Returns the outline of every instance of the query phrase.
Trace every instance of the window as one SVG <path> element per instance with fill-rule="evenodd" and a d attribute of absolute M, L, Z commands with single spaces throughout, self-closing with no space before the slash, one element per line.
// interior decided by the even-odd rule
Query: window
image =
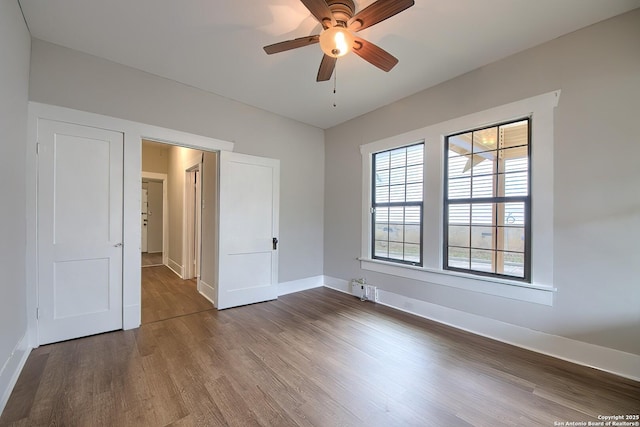
<path fill-rule="evenodd" d="M 528 281 L 530 276 L 530 194 L 529 190 L 530 156 L 530 119 L 511 122 L 451 135 L 445 137 L 444 198 L 444 239 L 443 268 L 486 275 L 504 276 Z"/>
<path fill-rule="evenodd" d="M 373 258 L 415 265 L 422 265 L 422 236 L 424 143 L 407 146 L 373 154 L 372 199 L 372 250 Z"/>
<path fill-rule="evenodd" d="M 561 93 L 557 90 L 488 109 L 361 145 L 362 163 L 362 224 L 360 266 L 364 270 L 421 282 L 427 287 L 437 285 L 546 305 L 553 305 L 554 283 L 554 158 L 554 111 Z M 408 169 L 419 164 L 410 162 L 392 168 L 390 156 L 398 149 L 398 155 L 412 147 L 419 147 L 422 154 L 421 193 L 417 189 L 418 180 L 406 179 Z M 420 206 L 420 240 L 404 232 L 407 226 L 417 227 L 418 223 L 405 209 Z M 421 259 L 407 249 L 419 245 Z M 422 194 L 420 200 L 407 199 L 407 194 Z M 402 206 L 402 210 L 390 210 Z"/>

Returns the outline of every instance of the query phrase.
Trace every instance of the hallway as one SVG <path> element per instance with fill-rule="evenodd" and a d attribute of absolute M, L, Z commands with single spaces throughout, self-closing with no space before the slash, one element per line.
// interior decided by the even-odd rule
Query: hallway
<path fill-rule="evenodd" d="M 185 315 L 214 309 L 212 303 L 198 293 L 195 279 L 189 280 L 182 280 L 166 266 L 142 267 L 142 324 L 146 324 Z"/>

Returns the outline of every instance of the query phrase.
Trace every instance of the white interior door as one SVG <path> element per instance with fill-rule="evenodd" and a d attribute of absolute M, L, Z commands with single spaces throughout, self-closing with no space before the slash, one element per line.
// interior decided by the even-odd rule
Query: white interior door
<path fill-rule="evenodd" d="M 277 245 L 279 213 L 279 160 L 258 157 L 223 151 L 220 155 L 220 177 L 219 270 L 217 308 L 221 309 L 270 300 L 277 298 L 278 269 L 278 254 Z"/>
<path fill-rule="evenodd" d="M 123 201 L 123 137 L 121 133 L 79 125 L 46 120 L 40 120 L 38 124 L 38 220 L 37 224 L 38 242 L 38 343 L 45 344 L 90 335 L 122 328 L 122 235 Z"/>
<path fill-rule="evenodd" d="M 148 252 L 148 190 L 143 187 L 141 195 L 141 252 L 145 253 Z"/>

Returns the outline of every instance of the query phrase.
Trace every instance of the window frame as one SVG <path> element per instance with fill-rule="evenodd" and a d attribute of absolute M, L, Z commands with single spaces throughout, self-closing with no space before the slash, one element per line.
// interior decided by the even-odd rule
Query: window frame
<path fill-rule="evenodd" d="M 415 280 L 429 286 L 446 286 L 480 293 L 551 306 L 555 292 L 554 281 L 553 165 L 554 125 L 554 109 L 558 104 L 561 92 L 557 90 L 427 126 L 419 129 L 367 143 L 360 146 L 362 164 L 361 245 L 359 260 L 362 270 Z M 487 276 L 443 269 L 443 205 L 444 137 L 464 129 L 473 129 L 523 118 L 531 116 L 531 166 L 530 177 L 531 217 L 529 222 L 531 226 L 530 251 L 531 256 L 530 283 L 510 278 Z M 373 259 L 371 255 L 371 170 L 373 153 L 409 145 L 420 141 L 424 142 L 423 245 L 423 267 Z"/>
<path fill-rule="evenodd" d="M 483 126 L 476 128 L 455 132 L 444 136 L 443 175 L 443 194 L 442 203 L 443 207 L 442 266 L 443 270 L 455 271 L 477 275 L 503 278 L 531 283 L 531 240 L 532 230 L 531 226 L 532 164 L 531 154 L 532 150 L 532 116 L 526 116 Z M 475 132 L 520 122 L 527 120 L 527 183 L 528 190 L 526 196 L 512 196 L 474 197 L 471 193 L 468 198 L 454 199 L 448 199 L 448 172 L 449 160 L 448 151 L 450 138 L 471 132 Z M 523 277 L 497 273 L 486 272 L 479 270 L 461 268 L 448 266 L 449 244 L 448 208 L 453 204 L 468 204 L 472 207 L 474 203 L 480 204 L 491 203 L 513 203 L 516 202 L 524 202 L 524 229 L 525 235 Z M 470 240 L 469 249 L 473 251 Z M 496 151 L 502 150 L 497 146 Z M 500 174 L 496 174 L 497 180 Z"/>
<path fill-rule="evenodd" d="M 423 264 L 423 253 L 424 229 L 423 225 L 424 221 L 424 193 L 422 196 L 422 200 L 418 202 L 414 201 L 407 202 L 405 197 L 405 202 L 377 202 L 376 197 L 376 186 L 375 177 L 377 169 L 376 166 L 376 156 L 380 154 L 393 151 L 399 149 L 408 149 L 422 144 L 422 176 L 422 185 L 424 189 L 424 142 L 420 141 L 406 145 L 372 153 L 371 180 L 371 203 L 370 207 L 371 217 L 371 255 L 372 259 L 421 267 Z M 419 262 L 403 260 L 397 258 L 383 257 L 375 255 L 375 243 L 376 225 L 375 221 L 376 211 L 377 207 L 386 207 L 390 208 L 395 207 L 410 207 L 413 206 L 419 207 L 420 213 L 420 223 Z M 403 230 L 403 243 L 407 243 L 406 242 Z M 405 179 L 405 193 L 407 183 Z M 405 171 L 408 166 L 405 163 Z"/>

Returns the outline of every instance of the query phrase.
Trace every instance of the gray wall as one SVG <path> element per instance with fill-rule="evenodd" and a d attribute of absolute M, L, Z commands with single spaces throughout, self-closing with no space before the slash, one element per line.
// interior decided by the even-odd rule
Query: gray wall
<path fill-rule="evenodd" d="M 162 182 L 149 181 L 147 185 L 148 193 L 148 214 L 147 237 L 147 249 L 148 253 L 155 253 L 162 252 L 163 248 L 163 186 Z"/>
<path fill-rule="evenodd" d="M 217 246 L 218 238 L 217 234 L 218 214 L 217 206 L 218 196 L 218 159 L 217 153 L 204 152 L 204 157 L 202 179 L 202 203 L 203 207 L 202 214 L 201 266 L 201 280 L 211 287 L 217 290 L 217 275 L 218 255 Z"/>
<path fill-rule="evenodd" d="M 234 142 L 236 152 L 281 159 L 280 252 L 279 278 L 281 282 L 323 274 L 324 134 L 322 130 L 222 97 L 86 54 L 34 39 L 32 45 L 30 89 L 30 100 L 112 116 Z"/>
<path fill-rule="evenodd" d="M 325 210 L 325 275 L 347 280 L 362 276 L 387 291 L 540 331 L 640 355 L 640 134 L 638 126 L 640 113 L 640 9 L 581 30 L 491 64 L 326 131 Z M 558 289 L 553 308 L 360 270 L 356 257 L 360 255 L 361 229 L 361 165 L 359 145 L 557 89 L 563 90 L 555 115 L 554 184 L 555 285 Z"/>
<path fill-rule="evenodd" d="M 4 372 L 5 363 L 9 361 L 16 346 L 25 335 L 27 327 L 26 308 L 26 189 L 26 173 L 27 110 L 29 67 L 30 37 L 16 0 L 0 0 L 0 198 L 2 202 L 0 213 L 0 311 L 0 400 L 4 391 L 5 382 L 14 372 Z"/>

